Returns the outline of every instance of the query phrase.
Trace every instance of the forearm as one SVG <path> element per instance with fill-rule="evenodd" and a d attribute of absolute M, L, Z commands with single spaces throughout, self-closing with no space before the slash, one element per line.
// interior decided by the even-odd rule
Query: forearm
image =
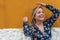
<path fill-rule="evenodd" d="M 50 5 L 46 5 L 46 9 L 47 8 L 54 13 L 53 14 L 50 18 L 49 18 L 45 21 L 47 22 L 51 25 L 53 25 L 59 16 L 60 14 L 60 10 L 57 9 Z"/>
<path fill-rule="evenodd" d="M 46 8 L 47 8 L 55 14 L 56 13 L 60 14 L 60 10 L 59 10 L 52 6 L 48 4 L 47 3 Z"/>
<path fill-rule="evenodd" d="M 32 36 L 32 33 L 30 28 L 28 24 L 28 22 L 24 22 L 23 25 L 24 30 L 23 28 L 24 34 L 26 36 Z"/>

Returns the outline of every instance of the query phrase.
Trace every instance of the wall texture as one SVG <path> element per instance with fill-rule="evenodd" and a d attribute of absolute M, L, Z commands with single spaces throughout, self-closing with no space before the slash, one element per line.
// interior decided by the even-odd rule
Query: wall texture
<path fill-rule="evenodd" d="M 31 21 L 31 17 L 32 9 L 36 6 L 35 3 L 36 2 L 42 2 L 50 4 L 54 6 L 59 9 L 60 9 L 60 0 L 0 0 L 0 28 L 22 28 L 22 23 L 23 25 L 22 21 L 23 22 L 22 20 L 24 16 L 28 16 L 29 20 L 29 23 Z M 46 18 L 49 18 L 52 14 L 53 13 L 48 10 L 49 9 L 44 8 L 44 10 L 46 14 Z M 59 26 L 57 27 L 60 27 L 60 17 L 59 17 L 53 26 L 55 27 Z"/>

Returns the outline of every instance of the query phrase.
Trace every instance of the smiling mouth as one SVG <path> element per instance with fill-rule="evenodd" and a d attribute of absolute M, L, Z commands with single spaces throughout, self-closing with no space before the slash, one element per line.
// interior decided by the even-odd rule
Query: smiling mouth
<path fill-rule="evenodd" d="M 39 16 L 40 18 L 44 18 L 44 16 Z"/>

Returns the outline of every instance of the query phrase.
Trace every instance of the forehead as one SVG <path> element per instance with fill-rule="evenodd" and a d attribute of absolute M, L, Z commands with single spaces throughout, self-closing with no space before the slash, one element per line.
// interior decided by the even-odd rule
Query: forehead
<path fill-rule="evenodd" d="M 42 8 L 38 8 L 37 11 L 38 12 L 39 11 L 43 11 L 43 9 Z"/>

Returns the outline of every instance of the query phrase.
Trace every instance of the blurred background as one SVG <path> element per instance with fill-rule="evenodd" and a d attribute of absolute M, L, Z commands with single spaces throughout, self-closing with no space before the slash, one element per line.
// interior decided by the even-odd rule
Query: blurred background
<path fill-rule="evenodd" d="M 42 2 L 53 5 L 55 7 L 60 10 L 60 0 L 0 0 L 0 28 L 23 28 L 22 24 L 23 26 L 23 17 L 28 16 L 29 20 L 29 24 L 31 21 L 32 11 L 34 7 L 36 7 L 35 3 L 38 2 Z M 52 15 L 52 11 L 51 13 L 48 9 L 44 8 L 44 11 L 46 15 L 46 19 L 50 17 Z M 60 27 L 60 16 L 54 24 L 53 27 Z"/>

